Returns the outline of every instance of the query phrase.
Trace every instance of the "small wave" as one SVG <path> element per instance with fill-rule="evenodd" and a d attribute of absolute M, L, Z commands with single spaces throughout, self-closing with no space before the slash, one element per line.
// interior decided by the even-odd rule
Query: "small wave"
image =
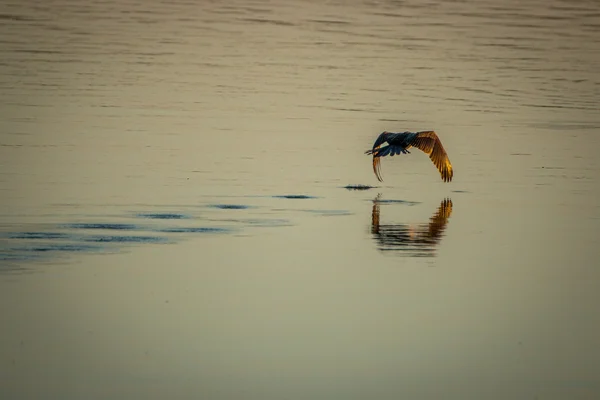
<path fill-rule="evenodd" d="M 34 21 L 34 19 L 27 17 L 19 15 L 13 14 L 0 14 L 0 20 L 4 20 L 21 21 Z"/>
<path fill-rule="evenodd" d="M 372 201 L 379 204 L 402 204 L 411 206 L 415 205 L 420 204 L 420 202 L 408 201 L 407 200 L 393 199 L 384 200 L 377 199 Z"/>
<path fill-rule="evenodd" d="M 280 20 L 269 19 L 259 18 L 242 18 L 239 20 L 243 21 L 262 24 L 267 24 L 279 26 L 295 26 L 295 24 L 291 22 Z"/>
<path fill-rule="evenodd" d="M 87 242 L 110 243 L 163 243 L 168 241 L 168 239 L 164 237 L 152 236 L 130 236 L 108 235 L 100 235 L 96 236 L 83 237 L 83 241 Z"/>
<path fill-rule="evenodd" d="M 12 249 L 17 251 L 34 252 L 82 252 L 97 251 L 102 250 L 102 246 L 83 244 L 75 243 L 73 244 L 59 244 L 37 245 Z"/>
<path fill-rule="evenodd" d="M 192 218 L 189 216 L 184 214 L 174 213 L 139 213 L 135 215 L 140 218 L 155 219 L 187 219 Z"/>
<path fill-rule="evenodd" d="M 227 233 L 232 231 L 231 229 L 214 227 L 174 227 L 172 228 L 168 228 L 160 229 L 159 232 L 172 233 Z"/>
<path fill-rule="evenodd" d="M 289 220 L 285 219 L 264 219 L 256 218 L 254 219 L 250 219 L 239 221 L 255 227 L 275 227 L 292 226 L 292 224 Z"/>
<path fill-rule="evenodd" d="M 377 187 L 368 185 L 356 184 L 358 185 L 347 185 L 342 187 L 348 190 L 367 190 L 372 189 Z"/>
<path fill-rule="evenodd" d="M 224 209 L 231 209 L 235 210 L 242 209 L 246 209 L 250 208 L 250 206 L 241 204 L 215 204 L 209 206 L 213 208 Z"/>
<path fill-rule="evenodd" d="M 307 195 L 275 195 L 274 198 L 291 199 L 314 199 L 318 197 Z"/>
<path fill-rule="evenodd" d="M 53 232 L 20 232 L 16 233 L 8 233 L 8 237 L 12 239 L 46 239 L 50 240 L 55 239 L 67 239 L 71 237 L 71 235 L 65 233 Z"/>
<path fill-rule="evenodd" d="M 132 224 L 110 223 L 75 223 L 71 224 L 65 225 L 65 227 L 75 229 L 86 229 L 93 230 L 97 229 L 112 230 L 134 230 L 141 229 L 137 226 Z"/>

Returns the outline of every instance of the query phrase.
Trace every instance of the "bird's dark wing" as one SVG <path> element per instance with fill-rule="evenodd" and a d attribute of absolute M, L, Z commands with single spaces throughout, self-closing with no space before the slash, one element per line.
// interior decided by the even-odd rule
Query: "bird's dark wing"
<path fill-rule="evenodd" d="M 437 134 L 433 131 L 422 131 L 416 133 L 410 144 L 426 153 L 430 158 L 439 171 L 443 180 L 446 182 L 451 182 L 453 175 L 453 168 L 445 150 Z"/>
<path fill-rule="evenodd" d="M 377 178 L 380 182 L 383 182 L 381 175 L 381 157 L 380 157 L 373 155 L 373 162 L 372 160 L 373 166 L 373 170 Z"/>
<path fill-rule="evenodd" d="M 372 151 L 374 151 L 384 143 L 385 143 L 388 138 L 388 136 L 390 133 L 386 131 L 385 131 L 381 133 L 375 141 L 373 145 Z"/>
<path fill-rule="evenodd" d="M 378 180 L 381 182 L 383 181 L 381 177 L 381 166 L 380 156 L 376 156 L 376 150 L 384 143 L 385 143 L 390 133 L 385 131 L 378 136 L 378 137 L 375 141 L 371 150 L 367 150 L 364 154 L 373 154 L 373 160 L 372 162 L 373 166 L 373 170 Z"/>

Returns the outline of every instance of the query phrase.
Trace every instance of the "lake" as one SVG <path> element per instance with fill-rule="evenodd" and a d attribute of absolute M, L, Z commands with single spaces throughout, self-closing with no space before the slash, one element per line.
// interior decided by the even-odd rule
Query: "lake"
<path fill-rule="evenodd" d="M 25 2 L 7 0 L 0 7 L 0 347 L 0 398 L 5 399 L 167 399 L 438 399 L 597 399 L 600 395 L 600 74 L 600 9 L 596 1 L 353 1 L 219 1 Z M 382 160 L 383 183 L 377 181 L 367 154 L 377 136 L 383 131 L 436 130 L 456 171 L 452 182 L 445 183 L 427 156 L 418 150 Z"/>

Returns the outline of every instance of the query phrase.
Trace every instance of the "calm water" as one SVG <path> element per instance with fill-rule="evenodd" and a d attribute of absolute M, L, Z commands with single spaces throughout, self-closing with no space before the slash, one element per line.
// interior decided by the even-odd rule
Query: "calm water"
<path fill-rule="evenodd" d="M 310 1 L 86 2 L 4 1 L 0 7 L 0 398 L 5 399 L 167 399 L 396 399 L 400 398 L 491 399 L 597 399 L 600 395 L 600 113 L 600 10 L 596 1 Z M 454 182 L 445 185 L 427 157 L 418 151 L 382 161 L 384 183 L 378 184 L 365 153 L 381 131 L 428 130 L 437 130 L 455 168 Z M 358 191 L 346 185 L 370 185 L 376 187 Z"/>

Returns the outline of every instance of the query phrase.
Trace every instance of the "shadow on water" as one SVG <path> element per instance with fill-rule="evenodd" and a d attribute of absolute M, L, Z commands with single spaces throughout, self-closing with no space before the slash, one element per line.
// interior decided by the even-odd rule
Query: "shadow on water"
<path fill-rule="evenodd" d="M 381 200 L 379 194 L 373 201 L 371 228 L 371 232 L 378 245 L 380 251 L 389 251 L 396 252 L 400 255 L 412 257 L 435 257 L 435 249 L 444 235 L 444 232 L 452 212 L 453 205 L 451 199 L 447 198 L 443 200 L 438 208 L 427 223 L 413 224 L 382 224 L 380 205 L 385 202 Z"/>
<path fill-rule="evenodd" d="M 270 212 L 257 205 L 213 203 L 202 206 L 183 206 L 187 211 L 176 210 L 172 212 L 142 211 L 132 211 L 119 215 L 92 215 L 92 221 L 78 221 L 47 224 L 0 225 L 0 273 L 5 272 L 25 271 L 24 266 L 32 262 L 63 262 L 66 256 L 84 253 L 115 253 L 136 245 L 169 244 L 176 243 L 193 237 L 238 234 L 246 229 L 286 227 L 294 225 L 288 218 L 280 218 L 280 213 Z M 310 195 L 282 195 L 270 197 L 281 199 L 302 200 L 318 198 Z M 341 210 L 312 210 L 304 210 L 319 215 L 348 215 Z"/>
<path fill-rule="evenodd" d="M 64 221 L 50 224 L 38 223 L 18 225 L 0 225 L 0 272 L 26 270 L 20 267 L 35 261 L 51 262 L 63 262 L 66 256 L 85 253 L 117 253 L 134 246 L 172 244 L 194 237 L 224 235 L 244 236 L 261 234 L 253 228 L 276 228 L 294 226 L 296 222 L 293 217 L 303 219 L 306 215 L 341 218 L 354 214 L 349 210 L 323 208 L 317 197 L 310 195 L 280 195 L 268 197 L 276 199 L 267 204 L 239 204 L 210 203 L 202 205 L 181 205 L 182 209 L 167 212 L 152 210 L 130 210 L 121 214 L 78 216 L 84 220 L 69 221 L 66 215 Z M 379 195 L 373 202 L 373 215 L 371 231 L 378 242 L 380 250 L 398 250 L 412 256 L 433 256 L 433 250 L 439 241 L 452 209 L 451 200 L 444 200 L 436 214 L 432 217 L 430 223 L 413 226 L 405 224 L 380 224 L 380 206 L 412 206 L 420 203 L 403 200 L 381 199 Z M 279 206 L 282 201 L 289 202 L 289 206 Z M 309 204 L 315 207 L 305 207 Z"/>
<path fill-rule="evenodd" d="M 350 184 L 343 187 L 342 188 L 349 190 L 360 191 L 369 190 L 378 187 L 374 186 L 360 184 Z"/>
<path fill-rule="evenodd" d="M 138 213 L 136 216 L 140 218 L 154 219 L 165 220 L 173 219 L 177 220 L 182 219 L 188 219 L 192 218 L 188 215 L 179 213 Z"/>
<path fill-rule="evenodd" d="M 115 253 L 136 245 L 163 244 L 175 243 L 192 236 L 224 234 L 236 232 L 236 227 L 231 224 L 223 226 L 212 226 L 210 220 L 194 218 L 190 215 L 181 213 L 171 213 L 137 212 L 120 216 L 120 218 L 134 219 L 135 223 L 111 222 L 81 222 L 50 224 L 35 224 L 35 230 L 29 229 L 29 225 L 0 227 L 0 273 L 24 271 L 23 266 L 33 262 L 63 262 L 66 256 L 84 253 Z M 95 215 L 94 219 L 100 217 L 105 219 L 114 217 Z M 150 223 L 136 223 L 140 220 L 153 221 Z"/>
<path fill-rule="evenodd" d="M 306 195 L 289 194 L 287 195 L 279 195 L 273 196 L 274 198 L 287 199 L 314 199 L 318 198 L 316 196 Z"/>

